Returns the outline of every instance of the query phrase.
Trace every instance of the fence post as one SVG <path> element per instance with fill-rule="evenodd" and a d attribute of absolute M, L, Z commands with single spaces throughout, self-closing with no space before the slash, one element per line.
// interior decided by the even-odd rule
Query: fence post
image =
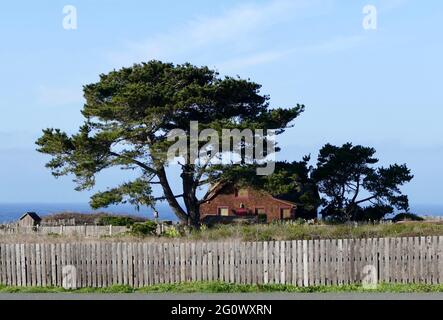
<path fill-rule="evenodd" d="M 112 236 L 112 226 L 110 223 L 109 228 L 109 236 Z"/>

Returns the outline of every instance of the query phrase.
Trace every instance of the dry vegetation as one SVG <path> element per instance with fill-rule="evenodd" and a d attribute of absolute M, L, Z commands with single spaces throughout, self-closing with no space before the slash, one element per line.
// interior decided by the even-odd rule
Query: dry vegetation
<path fill-rule="evenodd" d="M 143 222 L 147 219 L 142 217 L 132 215 L 124 214 L 112 214 L 104 212 L 92 213 L 65 212 L 59 212 L 61 213 L 56 213 L 48 215 L 42 217 L 42 222 L 55 221 L 75 219 L 76 224 L 86 224 L 91 225 L 95 224 L 103 218 L 108 217 L 127 217 L 132 219 L 137 222 Z"/>
<path fill-rule="evenodd" d="M 370 224 L 357 226 L 341 224 L 337 225 L 320 224 L 316 225 L 298 224 L 280 224 L 237 226 L 233 225 L 229 226 L 220 226 L 206 230 L 192 233 L 188 236 L 194 239 L 208 240 L 227 239 L 240 239 L 248 241 L 295 240 L 328 239 L 367 238 L 424 236 L 438 236 L 443 235 L 443 223 L 439 222 L 404 222 L 406 223 L 386 224 L 378 224 L 374 225 Z"/>
<path fill-rule="evenodd" d="M 0 235 L 0 243 L 12 243 L 45 242 L 51 243 L 60 242 L 72 242 L 93 241 L 97 240 L 104 241 L 123 241 L 127 242 L 142 241 L 154 241 L 158 242 L 175 241 L 206 241 L 229 240 L 258 241 L 283 240 L 335 239 L 356 238 L 402 237 L 421 236 L 443 236 L 443 222 L 404 222 L 406 223 L 367 225 L 361 225 L 357 226 L 349 225 L 335 225 L 319 224 L 315 225 L 299 224 L 273 224 L 241 225 L 220 225 L 208 229 L 204 228 L 198 231 L 191 231 L 178 233 L 173 236 L 164 236 L 136 237 L 128 234 L 116 235 L 111 237 L 107 236 L 99 239 L 87 238 L 81 235 L 77 236 L 44 235 Z"/>

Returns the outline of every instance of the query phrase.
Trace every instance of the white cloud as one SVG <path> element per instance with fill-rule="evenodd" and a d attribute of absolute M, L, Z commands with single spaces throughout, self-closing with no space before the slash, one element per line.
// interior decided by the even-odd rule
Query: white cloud
<path fill-rule="evenodd" d="M 224 12 L 218 16 L 193 18 L 181 26 L 168 32 L 155 35 L 143 41 L 127 43 L 127 48 L 123 51 L 109 53 L 108 58 L 113 65 L 129 65 L 138 61 L 145 61 L 151 59 L 169 59 L 183 55 L 188 56 L 193 53 L 209 48 L 221 47 L 225 45 L 240 46 L 252 41 L 252 37 L 259 36 L 261 31 L 275 24 L 287 20 L 305 9 L 325 1 L 315 0 L 275 0 L 257 4 L 242 4 Z"/>
<path fill-rule="evenodd" d="M 287 49 L 269 51 L 261 52 L 238 58 L 228 60 L 217 65 L 222 71 L 234 71 L 239 69 L 272 62 L 296 54 L 329 54 L 349 50 L 361 44 L 365 40 L 365 36 L 355 35 L 350 36 L 345 36 L 335 37 L 320 43 L 306 46 Z"/>
<path fill-rule="evenodd" d="M 153 59 L 183 62 L 188 61 L 190 56 L 196 61 L 203 57 L 204 63 L 212 66 L 224 72 L 229 72 L 248 67 L 269 63 L 289 56 L 296 53 L 325 54 L 351 49 L 357 45 L 364 39 L 360 36 L 351 36 L 335 37 L 317 44 L 294 47 L 265 50 L 256 45 L 262 41 L 262 34 L 277 24 L 281 24 L 300 15 L 306 14 L 310 15 L 314 12 L 321 14 L 329 10 L 334 2 L 329 0 L 273 0 L 258 4 L 256 3 L 242 4 L 225 11 L 218 16 L 204 17 L 195 17 L 182 25 L 167 32 L 156 34 L 144 40 L 128 43 L 125 49 L 109 53 L 107 57 L 112 67 L 127 66 L 137 62 Z M 389 0 L 393 1 L 405 1 L 403 0 Z"/>

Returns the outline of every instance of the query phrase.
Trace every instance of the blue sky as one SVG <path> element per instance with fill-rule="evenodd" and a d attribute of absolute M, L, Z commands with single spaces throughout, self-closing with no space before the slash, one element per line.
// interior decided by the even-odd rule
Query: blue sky
<path fill-rule="evenodd" d="M 70 178 L 54 179 L 44 167 L 47 158 L 36 152 L 34 142 L 45 127 L 58 127 L 72 133 L 81 125 L 82 85 L 97 81 L 99 74 L 138 62 L 156 59 L 177 63 L 190 62 L 197 65 L 208 65 L 221 73 L 249 78 L 263 85 L 262 92 L 270 95 L 272 107 L 288 107 L 300 102 L 307 106 L 306 112 L 295 122 L 295 127 L 279 138 L 282 149 L 278 159 L 297 160 L 309 152 L 315 157 L 320 147 L 326 143 L 342 144 L 348 141 L 375 147 L 382 164 L 395 162 L 407 163 L 416 177 L 404 190 L 409 194 L 412 204 L 426 204 L 443 205 L 441 188 L 443 149 L 443 94 L 442 85 L 443 63 L 443 2 L 436 1 L 390 0 L 340 1 L 336 0 L 214 1 L 47 1 L 17 1 L 1 3 L 0 14 L 0 112 L 0 203 L 15 202 L 87 202 L 90 192 L 77 193 Z M 376 5 L 379 22 L 375 31 L 362 28 L 363 7 L 368 4 Z M 62 28 L 63 8 L 67 3 L 77 7 L 78 30 L 66 30 Z M 119 171 L 99 176 L 97 191 L 116 184 L 123 178 Z"/>

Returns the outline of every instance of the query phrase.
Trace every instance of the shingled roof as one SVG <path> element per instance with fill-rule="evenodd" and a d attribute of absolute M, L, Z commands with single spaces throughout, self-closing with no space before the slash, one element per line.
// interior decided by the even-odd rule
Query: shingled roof
<path fill-rule="evenodd" d="M 203 202 L 206 202 L 211 200 L 219 194 L 223 189 L 225 187 L 229 185 L 236 185 L 234 184 L 220 181 L 216 183 L 211 186 L 206 194 L 203 198 Z M 266 192 L 265 193 L 270 195 L 273 199 L 282 203 L 293 206 L 296 206 L 296 203 L 294 202 L 281 199 L 277 196 L 272 196 L 269 192 L 262 190 L 262 192 Z"/>
<path fill-rule="evenodd" d="M 24 214 L 20 217 L 19 221 L 20 220 L 21 220 L 27 216 L 28 215 L 35 221 L 40 222 L 42 219 L 34 212 L 28 212 Z"/>

